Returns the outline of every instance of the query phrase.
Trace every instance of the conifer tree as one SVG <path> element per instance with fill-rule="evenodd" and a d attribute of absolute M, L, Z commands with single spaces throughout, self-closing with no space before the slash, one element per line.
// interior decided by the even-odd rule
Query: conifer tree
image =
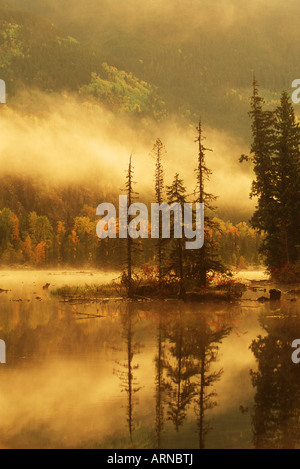
<path fill-rule="evenodd" d="M 184 274 L 185 252 L 185 240 L 183 235 L 182 238 L 176 239 L 173 240 L 173 247 L 171 251 L 170 262 L 170 269 L 175 271 L 178 276 L 180 280 L 180 290 L 179 295 L 182 296 L 184 295 L 184 280 L 185 276 Z M 172 205 L 175 204 L 179 204 L 181 208 L 183 215 L 184 211 L 184 205 L 186 202 L 187 193 L 186 195 L 186 189 L 183 182 L 178 173 L 177 173 L 171 186 L 167 186 L 167 193 L 168 203 Z M 174 222 L 172 231 L 174 232 Z"/>
<path fill-rule="evenodd" d="M 154 155 L 156 160 L 155 169 L 155 202 L 161 205 L 164 201 L 164 191 L 165 193 L 164 176 L 163 159 L 165 152 L 165 148 L 161 140 L 158 138 L 156 141 L 152 151 Z M 165 242 L 162 237 L 162 231 L 161 214 L 160 212 L 159 234 L 159 238 L 156 245 L 157 252 L 158 268 L 158 273 L 159 281 L 160 283 L 163 276 L 163 261 L 164 249 L 163 249 Z"/>
<path fill-rule="evenodd" d="M 136 183 L 133 178 L 134 174 L 134 169 L 132 159 L 132 154 L 129 160 L 129 164 L 126 176 L 125 192 L 127 196 L 127 229 L 133 217 L 128 214 L 129 208 L 134 202 L 138 193 L 134 191 L 134 186 Z M 134 293 L 133 284 L 133 262 L 134 244 L 134 240 L 129 236 L 127 236 L 127 277 L 126 281 L 127 285 L 127 293 L 129 298 L 132 298 Z"/>
<path fill-rule="evenodd" d="M 250 156 L 241 155 L 240 162 L 249 161 L 252 163 L 255 176 L 252 186 L 250 197 L 257 197 L 258 201 L 256 209 L 252 219 L 252 226 L 267 233 L 276 231 L 275 216 L 274 185 L 275 174 L 274 173 L 273 155 L 274 149 L 274 113 L 264 110 L 265 100 L 259 96 L 259 89 L 257 81 L 254 76 L 253 81 L 253 95 L 251 99 L 251 108 L 249 115 L 252 120 L 252 131 L 253 141 L 251 147 Z M 265 246 L 268 244 L 268 239 L 266 239 Z M 263 247 L 262 250 L 267 250 L 267 247 Z"/>
<path fill-rule="evenodd" d="M 300 130 L 295 115 L 292 104 L 286 92 L 282 94 L 280 105 L 273 111 L 264 110 L 265 101 L 259 95 L 257 82 L 254 77 L 253 86 L 253 95 L 251 99 L 251 110 L 249 114 L 252 120 L 252 131 L 253 139 L 250 156 L 242 155 L 240 161 L 250 161 L 253 166 L 255 176 L 250 197 L 257 197 L 258 201 L 254 215 L 251 221 L 252 226 L 265 234 L 265 238 L 260 249 L 261 253 L 265 255 L 265 261 L 270 271 L 280 272 L 283 267 L 295 263 L 299 256 L 300 233 L 299 212 L 300 208 L 299 187 Z"/>
<path fill-rule="evenodd" d="M 198 164 L 196 169 L 197 185 L 195 193 L 196 197 L 195 203 L 199 203 L 204 204 L 205 210 L 205 224 L 204 228 L 205 234 L 205 240 L 203 248 L 197 251 L 190 251 L 189 256 L 190 275 L 193 279 L 197 279 L 201 286 L 206 286 L 207 282 L 207 275 L 208 271 L 225 271 L 219 259 L 217 246 L 215 244 L 212 238 L 211 233 L 213 229 L 218 229 L 218 226 L 211 216 L 211 213 L 214 209 L 213 203 L 216 199 L 216 197 L 206 191 L 206 183 L 208 182 L 212 172 L 206 165 L 206 151 L 212 151 L 204 146 L 203 142 L 205 138 L 202 131 L 202 125 L 200 120 L 197 130 L 197 134 L 196 143 L 198 143 Z"/>
<path fill-rule="evenodd" d="M 280 105 L 275 111 L 275 140 L 274 165 L 275 179 L 274 188 L 274 197 L 276 201 L 276 218 L 278 225 L 277 233 L 271 234 L 276 237 L 280 236 L 280 243 L 276 250 L 269 253 L 269 263 L 279 267 L 283 260 L 286 265 L 293 264 L 297 261 L 299 254 L 298 248 L 300 245 L 300 127 L 296 119 L 293 106 L 287 93 L 283 92 Z"/>

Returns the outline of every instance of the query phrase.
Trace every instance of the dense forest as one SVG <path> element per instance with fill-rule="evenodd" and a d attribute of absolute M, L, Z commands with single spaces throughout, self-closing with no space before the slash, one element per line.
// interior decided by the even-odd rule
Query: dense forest
<path fill-rule="evenodd" d="M 251 156 L 241 158 L 251 163 L 255 178 L 250 196 L 257 198 L 258 204 L 252 220 L 244 218 L 232 222 L 211 209 L 216 197 L 208 195 L 200 174 L 212 174 L 206 166 L 204 146 L 200 127 L 196 138 L 199 144 L 198 166 L 194 160 L 196 193 L 192 200 L 179 173 L 165 183 L 160 158 L 152 168 L 156 183 L 152 195 L 161 203 L 164 197 L 171 203 L 182 203 L 187 200 L 205 204 L 207 211 L 205 223 L 206 247 L 192 258 L 184 258 L 181 244 L 171 239 L 168 248 L 159 243 L 157 247 L 149 240 L 141 240 L 136 261 L 139 266 L 156 261 L 161 275 L 163 264 L 177 258 L 174 269 L 182 281 L 190 266 L 190 276 L 202 265 L 202 284 L 212 270 L 224 271 L 225 266 L 243 266 L 265 262 L 269 270 L 280 275 L 288 269 L 297 275 L 299 252 L 299 127 L 296 107 L 292 107 L 286 92 L 280 97 L 281 90 L 290 86 L 297 73 L 297 67 L 292 59 L 285 56 L 287 45 L 298 55 L 293 17 L 287 42 L 282 45 L 277 36 L 285 32 L 271 29 L 272 19 L 278 18 L 278 5 L 275 1 L 265 18 L 256 18 L 255 1 L 244 16 L 236 0 L 231 1 L 231 14 L 218 30 L 212 20 L 219 13 L 205 2 L 207 18 L 200 14 L 203 3 L 193 2 L 199 19 L 193 21 L 193 11 L 181 16 L 182 6 L 179 0 L 163 7 L 159 0 L 151 6 L 138 8 L 135 0 L 115 6 L 106 0 L 89 2 L 90 10 L 77 1 L 76 6 L 65 0 L 70 16 L 62 16 L 61 4 L 54 0 L 34 1 L 2 0 L 0 4 L 0 77 L 5 80 L 11 109 L 16 108 L 27 115 L 29 106 L 21 97 L 24 90 L 29 90 L 39 100 L 39 92 L 54 96 L 69 93 L 82 103 L 96 104 L 116 115 L 131 119 L 137 130 L 141 117 L 163 125 L 172 117 L 185 126 L 191 126 L 198 121 L 200 112 L 206 126 L 229 131 L 231 136 L 249 144 L 251 138 L 248 113 L 253 67 L 259 79 L 264 100 L 259 97 L 256 84 L 251 102 L 252 136 Z M 68 265 L 84 265 L 120 267 L 120 251 L 126 251 L 123 241 L 100 240 L 95 236 L 96 210 L 100 198 L 117 202 L 115 190 L 93 183 L 50 183 L 35 176 L 3 172 L 0 188 L 0 264 L 45 266 Z M 283 76 L 280 64 L 284 56 L 287 71 Z M 276 42 L 277 54 L 270 56 L 269 50 Z M 172 31 L 165 21 L 172 15 Z M 291 2 L 281 24 L 291 12 Z M 101 12 L 94 21 L 92 11 Z M 237 17 L 236 28 L 230 27 Z M 250 166 L 242 171 L 250 173 Z M 164 249 L 169 253 L 164 260 Z"/>
<path fill-rule="evenodd" d="M 43 187 L 36 181 L 20 178 L 1 179 L 0 196 L 0 265 L 57 266 L 65 265 L 122 268 L 121 254 L 125 246 L 123 240 L 99 240 L 96 236 L 96 226 L 98 221 L 95 208 L 99 201 L 95 193 L 80 187 L 59 187 L 55 188 Z M 264 237 L 245 222 L 241 222 L 235 225 L 229 221 L 225 222 L 216 218 L 219 229 L 210 232 L 210 236 L 215 238 L 219 246 L 218 250 L 224 263 L 234 267 L 239 265 L 243 268 L 250 264 L 260 264 L 261 260 L 258 255 L 258 249 Z M 139 265 L 151 264 L 155 255 L 155 246 L 153 240 L 141 240 L 142 247 L 137 255 Z"/>

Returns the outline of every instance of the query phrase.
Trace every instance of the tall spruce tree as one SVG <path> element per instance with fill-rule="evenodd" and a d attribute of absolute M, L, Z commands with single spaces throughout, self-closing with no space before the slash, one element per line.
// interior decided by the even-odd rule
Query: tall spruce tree
<path fill-rule="evenodd" d="M 249 156 L 242 155 L 239 162 L 250 161 L 253 166 L 255 176 L 250 194 L 250 198 L 257 197 L 257 205 L 251 221 L 252 226 L 261 232 L 264 231 L 266 236 L 261 248 L 261 251 L 267 258 L 268 252 L 278 245 L 278 240 L 275 239 L 277 231 L 276 222 L 276 202 L 274 196 L 274 184 L 275 180 L 274 161 L 274 149 L 275 145 L 274 124 L 274 112 L 264 110 L 265 101 L 259 94 L 259 87 L 257 81 L 254 76 L 253 81 L 253 95 L 251 99 L 251 108 L 249 114 L 252 121 L 252 137 L 253 139 Z"/>
<path fill-rule="evenodd" d="M 172 243 L 173 245 L 171 249 L 170 256 L 170 263 L 169 268 L 175 272 L 178 277 L 180 281 L 180 287 L 179 296 L 183 297 L 185 293 L 184 284 L 185 276 L 184 272 L 185 260 L 185 240 L 183 235 L 182 238 L 177 239 L 173 239 Z M 167 193 L 168 203 L 172 205 L 177 204 L 181 207 L 182 215 L 184 212 L 184 205 L 187 201 L 186 199 L 187 195 L 183 180 L 180 177 L 178 173 L 177 173 L 174 178 L 172 185 L 167 187 Z M 172 231 L 174 236 L 174 222 Z"/>
<path fill-rule="evenodd" d="M 262 209 L 266 217 L 270 204 L 272 209 L 273 197 L 273 186 L 274 178 L 273 163 L 274 141 L 274 113 L 271 111 L 264 111 L 265 100 L 259 96 L 259 88 L 258 83 L 254 76 L 253 81 L 253 95 L 251 99 L 251 107 L 249 115 L 252 120 L 252 130 L 253 140 L 249 156 L 242 155 L 239 161 L 251 161 L 254 167 L 254 171 L 256 178 L 252 184 L 251 197 L 255 196 L 258 197 L 258 204 L 257 211 Z M 260 216 L 258 212 L 255 218 L 255 223 L 265 225 L 265 217 Z"/>
<path fill-rule="evenodd" d="M 127 196 L 127 228 L 128 228 L 133 217 L 128 214 L 129 208 L 134 202 L 138 193 L 134 191 L 134 186 L 136 183 L 133 178 L 134 174 L 134 170 L 132 158 L 131 154 L 129 161 L 128 169 L 126 173 L 126 177 L 125 192 Z M 127 271 L 126 278 L 127 294 L 129 298 L 132 298 L 134 293 L 133 282 L 133 264 L 134 244 L 134 240 L 129 236 L 127 236 Z"/>
<path fill-rule="evenodd" d="M 295 113 L 290 99 L 287 93 L 283 92 L 280 105 L 275 111 L 275 141 L 274 166 L 275 177 L 274 192 L 274 197 L 276 201 L 276 216 L 280 241 L 278 249 L 269 252 L 269 261 L 274 265 L 279 267 L 283 264 L 288 265 L 293 264 L 297 261 L 299 256 L 300 236 L 300 127 L 296 119 Z"/>
<path fill-rule="evenodd" d="M 274 198 L 274 182 L 275 178 L 274 167 L 274 159 L 273 159 L 275 139 L 274 130 L 274 112 L 264 110 L 265 101 L 259 94 L 259 86 L 254 76 L 253 79 L 253 95 L 251 99 L 251 108 L 249 114 L 252 121 L 252 143 L 250 152 L 250 156 L 241 155 L 240 162 L 249 161 L 252 163 L 255 176 L 252 186 L 250 197 L 258 197 L 257 205 L 251 221 L 252 226 L 257 229 L 266 233 L 266 237 L 260 251 L 266 255 L 270 249 L 271 244 L 274 243 L 274 238 L 269 238 L 269 234 L 276 233 L 276 222 L 275 218 L 276 208 L 276 202 Z"/>
<path fill-rule="evenodd" d="M 163 159 L 165 152 L 165 148 L 161 140 L 158 138 L 155 143 L 152 152 L 155 157 L 155 202 L 161 205 L 164 201 L 164 191 L 165 193 L 164 176 Z M 157 255 L 158 269 L 158 274 L 159 282 L 161 282 L 163 275 L 163 267 L 164 247 L 165 241 L 162 237 L 162 225 L 161 221 L 162 217 L 160 212 L 159 234 L 159 238 L 156 244 Z"/>
<path fill-rule="evenodd" d="M 253 139 L 250 156 L 241 155 L 240 161 L 250 161 L 253 166 L 255 176 L 250 197 L 257 197 L 258 201 L 255 212 L 251 221 L 252 226 L 260 231 L 266 234 L 260 250 L 264 257 L 267 266 L 271 272 L 280 272 L 284 267 L 295 263 L 299 257 L 300 233 L 299 211 L 300 207 L 299 188 L 300 129 L 296 119 L 292 104 L 286 91 L 282 95 L 280 104 L 275 111 L 264 111 L 265 100 L 259 96 L 258 83 L 254 77 L 253 84 L 253 95 L 251 99 L 251 109 L 249 115 L 252 120 L 252 133 Z"/>
<path fill-rule="evenodd" d="M 190 270 L 189 274 L 191 278 L 196 279 L 201 286 L 207 286 L 207 275 L 209 271 L 225 271 L 218 254 L 218 249 L 212 237 L 212 231 L 218 229 L 218 225 L 213 219 L 211 215 L 214 209 L 213 204 L 216 200 L 218 198 L 206 191 L 206 184 L 213 172 L 206 166 L 206 152 L 211 150 L 205 147 L 204 144 L 205 137 L 203 135 L 201 120 L 197 129 L 197 137 L 195 141 L 198 145 L 198 164 L 196 169 L 197 185 L 195 192 L 196 200 L 194 202 L 204 204 L 205 210 L 205 224 L 204 228 L 205 236 L 205 240 L 203 248 L 197 251 L 191 251 L 188 253 L 189 257 L 189 266 Z"/>

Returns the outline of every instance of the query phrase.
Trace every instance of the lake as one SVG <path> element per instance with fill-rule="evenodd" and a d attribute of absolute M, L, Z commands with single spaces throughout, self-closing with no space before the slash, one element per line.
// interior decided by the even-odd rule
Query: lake
<path fill-rule="evenodd" d="M 7 365 L 0 365 L 0 448 L 150 448 L 154 449 L 241 448 L 299 448 L 300 367 L 291 361 L 293 339 L 300 338 L 300 316 L 299 297 L 293 293 L 284 293 L 281 303 L 262 303 L 255 301 L 270 288 L 264 277 L 260 283 L 252 283 L 259 275 L 242 273 L 253 288 L 247 290 L 239 304 L 197 304 L 174 301 L 107 302 L 71 305 L 51 296 L 51 289 L 65 285 L 81 285 L 108 282 L 117 277 L 116 273 L 88 271 L 0 271 L 0 288 L 9 291 L 0 293 L 0 338 L 7 343 Z M 49 282 L 49 290 L 42 288 Z"/>

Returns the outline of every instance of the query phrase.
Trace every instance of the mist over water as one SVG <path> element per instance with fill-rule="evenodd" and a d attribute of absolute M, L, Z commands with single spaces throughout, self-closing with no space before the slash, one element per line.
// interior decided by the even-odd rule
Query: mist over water
<path fill-rule="evenodd" d="M 1 336 L 7 343 L 7 366 L 0 368 L 0 448 L 161 448 L 188 449 L 199 448 L 199 421 L 210 426 L 202 444 L 207 448 L 253 448 L 275 443 L 276 431 L 284 433 L 285 439 L 279 444 L 286 448 L 294 444 L 293 417 L 298 401 L 299 377 L 291 361 L 291 349 L 289 343 L 299 328 L 299 307 L 286 296 L 280 306 L 252 303 L 257 293 L 247 291 L 242 305 L 216 304 L 197 305 L 175 301 L 171 302 L 137 303 L 116 302 L 80 305 L 66 303 L 51 299 L 49 292 L 41 289 L 46 273 L 40 278 L 37 272 L 30 273 L 24 281 L 22 292 L 23 301 L 12 301 L 20 291 L 20 276 L 16 276 L 14 281 L 9 273 L 2 272 L 1 286 L 12 288 L 12 292 L 0 295 Z M 289 387 L 280 389 L 280 404 L 287 414 L 287 419 L 277 419 L 269 412 L 267 422 L 273 422 L 275 429 L 266 441 L 260 412 L 267 406 L 271 406 L 269 397 L 251 377 L 264 364 L 260 377 L 264 389 L 269 386 L 272 392 L 277 392 L 277 377 L 274 373 L 270 347 L 272 340 L 276 342 L 282 368 L 278 371 L 283 382 L 294 373 Z M 216 405 L 207 406 L 201 420 L 198 413 L 199 381 L 198 345 L 205 349 L 205 375 L 211 384 L 206 390 L 207 403 Z M 50 283 L 73 282 L 74 275 L 81 280 L 90 273 L 47 273 Z M 256 356 L 250 345 L 261 344 L 261 355 Z M 33 291 L 41 295 L 42 301 L 34 300 Z M 127 378 L 131 369 L 133 382 L 129 386 Z M 288 344 L 282 349 L 279 345 L 284 337 Z M 161 372 L 161 388 L 156 384 Z M 188 379 L 186 370 L 193 374 Z M 176 378 L 180 380 L 179 390 Z"/>
<path fill-rule="evenodd" d="M 207 305 L 200 311 L 192 305 L 159 303 L 160 314 L 155 304 L 142 303 L 138 305 L 115 302 L 107 304 L 68 305 L 51 299 L 49 292 L 42 292 L 42 282 L 45 278 L 59 286 L 63 280 L 72 284 L 74 275 L 80 281 L 89 274 L 71 272 L 43 273 L 43 278 L 39 278 L 36 271 L 29 273 L 22 288 L 23 302 L 13 301 L 20 292 L 20 275 L 13 280 L 7 271 L 0 276 L 2 286 L 12 288 L 12 292 L 0 296 L 1 335 L 6 339 L 8 350 L 8 366 L 0 369 L 1 382 L 0 387 L 0 426 L 1 430 L 0 447 L 25 448 L 109 447 L 129 444 L 131 430 L 135 447 L 141 444 L 156 447 L 155 405 L 158 341 L 161 334 L 176 334 L 176 340 L 183 322 L 186 326 L 183 338 L 186 348 L 188 341 L 187 332 L 204 321 L 212 331 L 233 326 L 232 332 L 221 347 L 220 358 L 211 368 L 212 373 L 224 367 L 226 372 L 217 386 L 219 407 L 209 411 L 207 417 L 218 422 L 224 417 L 230 421 L 232 415 L 238 416 L 238 405 L 252 401 L 253 393 L 249 375 L 240 390 L 234 384 L 241 381 L 250 367 L 255 367 L 255 360 L 248 348 L 250 340 L 261 332 L 261 328 L 250 311 L 224 305 L 218 308 Z M 163 447 L 186 448 L 198 448 L 197 419 L 193 404 L 186 405 L 186 413 L 180 433 L 176 432 L 173 421 L 166 417 L 169 407 L 167 394 L 162 394 L 166 411 L 164 415 Z M 161 339 L 169 366 L 176 367 L 177 360 L 173 353 L 171 337 Z M 125 392 L 127 374 L 121 374 L 124 366 L 132 366 L 134 386 Z M 213 447 L 219 436 L 218 425 L 207 443 Z M 238 430 L 247 430 L 248 419 L 240 419 Z M 237 430 L 232 424 L 227 444 L 233 444 L 230 440 Z M 32 294 L 35 290 L 43 300 L 37 302 Z M 87 318 L 95 313 L 103 315 L 97 319 Z M 241 352 L 232 361 L 233 351 L 237 349 Z M 128 360 L 128 346 L 132 347 L 132 358 Z M 128 425 L 128 412 L 131 412 L 132 428 Z M 129 408 L 129 396 L 133 407 Z M 236 380 L 231 379 L 233 373 Z"/>

